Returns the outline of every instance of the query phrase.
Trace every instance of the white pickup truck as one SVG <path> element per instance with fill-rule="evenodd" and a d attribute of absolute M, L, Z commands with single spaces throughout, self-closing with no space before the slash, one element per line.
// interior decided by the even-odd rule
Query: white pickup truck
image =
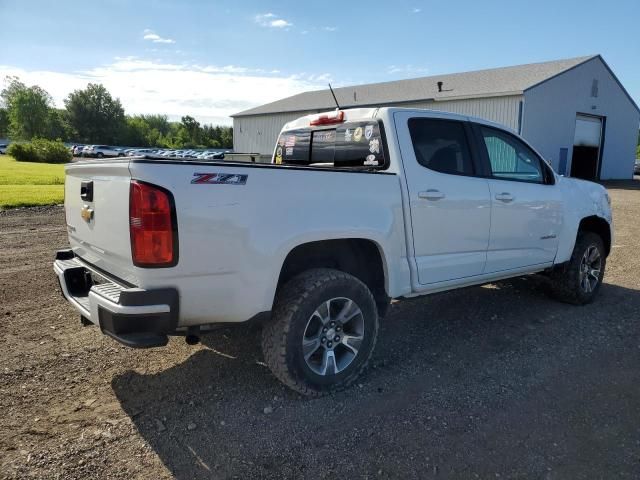
<path fill-rule="evenodd" d="M 252 320 L 262 323 L 265 362 L 282 382 L 303 394 L 317 395 L 349 385 L 364 369 L 375 345 L 379 321 L 391 301 L 533 273 L 546 273 L 558 299 L 581 305 L 593 300 L 601 284 L 613 236 L 609 195 L 601 185 L 558 176 L 531 146 L 504 127 L 465 116 L 416 109 L 374 108 L 343 110 L 303 117 L 286 125 L 277 140 L 271 164 L 184 161 L 150 157 L 78 162 L 66 166 L 65 209 L 70 249 L 58 251 L 54 266 L 65 298 L 80 312 L 83 323 L 98 325 L 102 332 L 133 348 L 165 346 L 169 335 L 184 335 L 190 343 L 212 328 Z"/>

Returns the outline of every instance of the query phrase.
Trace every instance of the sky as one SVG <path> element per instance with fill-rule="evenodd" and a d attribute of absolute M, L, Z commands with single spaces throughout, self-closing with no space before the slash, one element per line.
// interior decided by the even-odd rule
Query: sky
<path fill-rule="evenodd" d="M 38 84 L 50 93 L 59 108 L 68 94 L 91 83 L 101 83 L 120 100 L 128 114 L 166 113 L 173 120 L 189 114 L 204 123 L 231 124 L 229 116 L 240 111 L 304 91 L 336 86 L 377 82 L 553 60 L 601 53 L 633 98 L 640 104 L 640 36 L 637 31 L 640 14 L 640 0 L 595 1 L 591 0 L 482 1 L 472 0 L 436 1 L 316 1 L 92 0 L 0 0 L 0 82 L 8 75 L 18 76 L 26 85 Z"/>

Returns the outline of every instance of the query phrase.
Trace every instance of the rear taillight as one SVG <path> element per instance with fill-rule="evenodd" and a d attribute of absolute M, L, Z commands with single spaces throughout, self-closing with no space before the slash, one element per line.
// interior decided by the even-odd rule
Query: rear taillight
<path fill-rule="evenodd" d="M 159 267 L 168 267 L 176 265 L 178 260 L 178 240 L 175 208 L 172 194 L 164 188 L 138 181 L 132 180 L 130 186 L 130 199 L 129 203 L 130 219 L 130 233 L 132 257 L 135 266 L 148 268 Z"/>

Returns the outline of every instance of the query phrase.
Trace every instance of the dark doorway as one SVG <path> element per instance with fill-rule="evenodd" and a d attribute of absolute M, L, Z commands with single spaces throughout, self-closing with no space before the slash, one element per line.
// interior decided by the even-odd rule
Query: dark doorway
<path fill-rule="evenodd" d="M 597 179 L 597 172 L 599 153 L 599 147 L 583 146 L 573 146 L 573 157 L 571 171 L 571 177 L 574 177 L 589 180 L 593 180 Z"/>
<path fill-rule="evenodd" d="M 570 175 L 574 177 L 589 180 L 597 180 L 599 177 L 599 165 L 601 156 L 601 152 L 604 122 L 602 117 L 581 114 L 577 114 L 576 119 L 574 141 Z"/>

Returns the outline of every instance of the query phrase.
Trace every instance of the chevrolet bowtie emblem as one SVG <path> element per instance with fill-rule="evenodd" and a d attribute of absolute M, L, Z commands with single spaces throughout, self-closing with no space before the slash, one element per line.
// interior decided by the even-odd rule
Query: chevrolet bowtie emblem
<path fill-rule="evenodd" d="M 93 217 L 94 212 L 95 211 L 88 206 L 86 204 L 81 210 L 81 216 L 86 222 L 90 222 Z"/>

